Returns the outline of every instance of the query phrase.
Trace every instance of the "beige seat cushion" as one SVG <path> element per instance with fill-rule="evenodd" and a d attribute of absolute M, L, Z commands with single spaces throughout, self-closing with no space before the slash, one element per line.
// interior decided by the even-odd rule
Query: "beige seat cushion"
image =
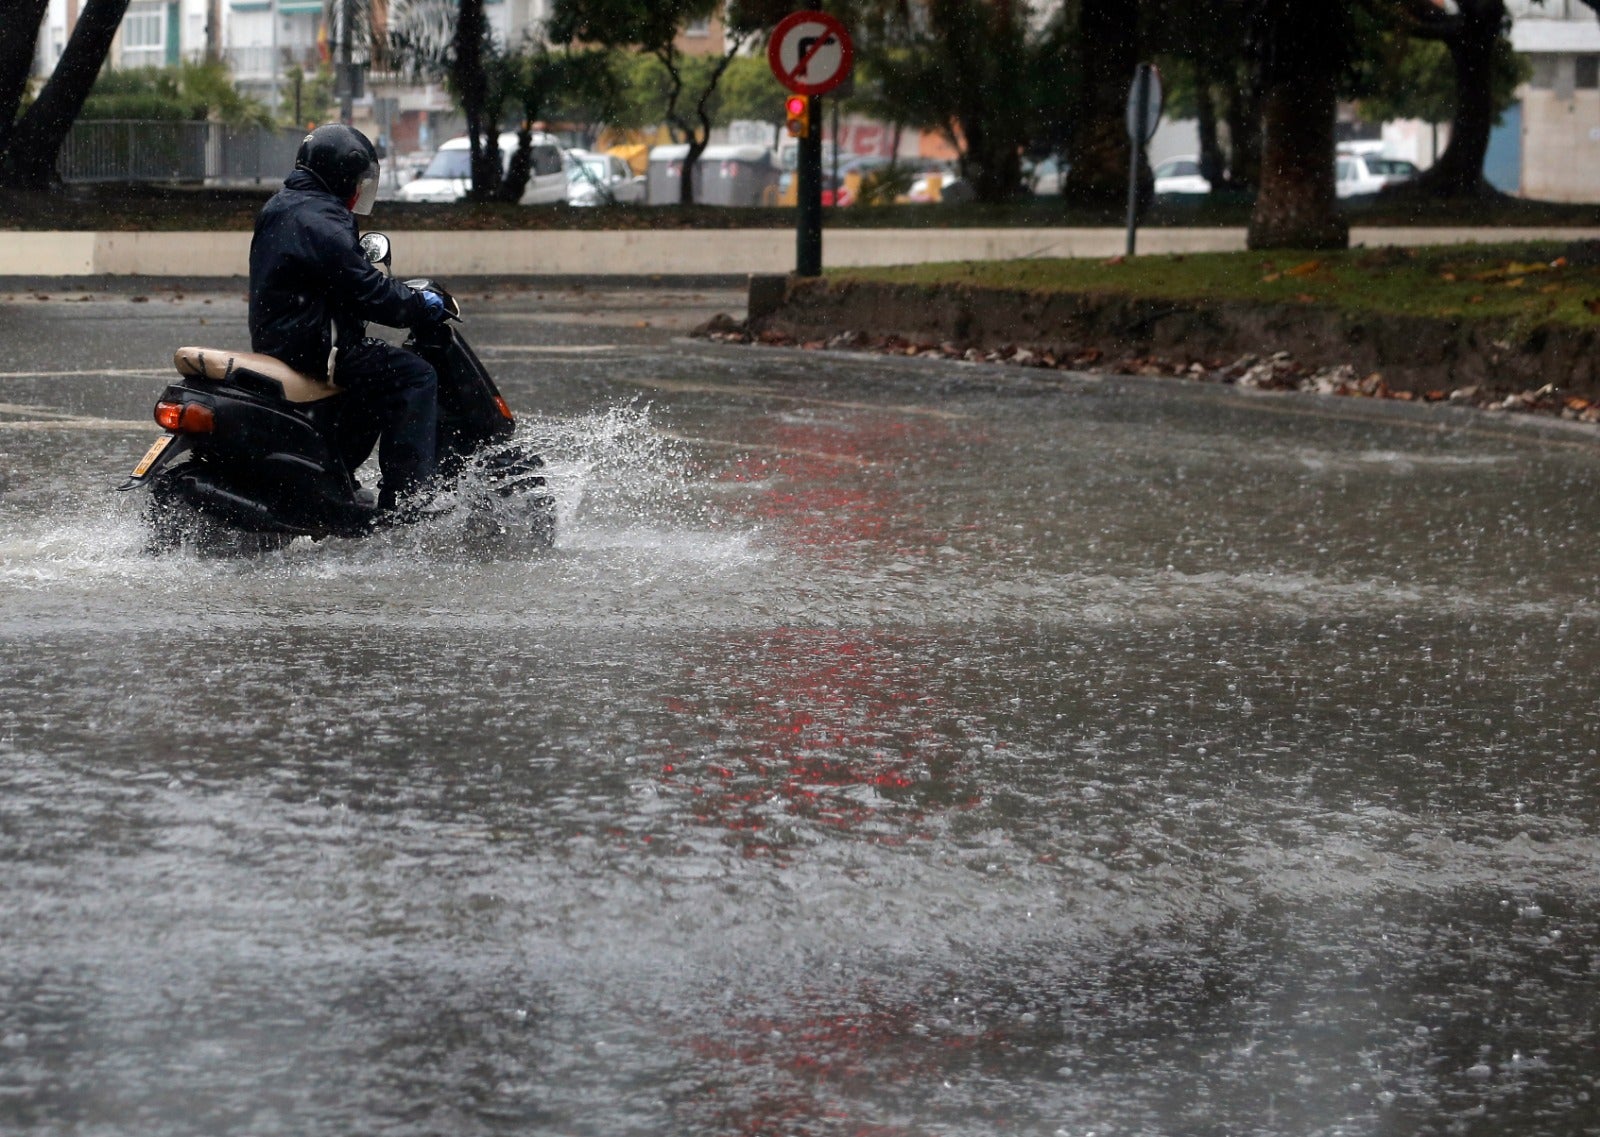
<path fill-rule="evenodd" d="M 309 403 L 329 397 L 340 391 L 334 384 L 306 376 L 273 357 L 264 354 L 195 347 L 182 347 L 175 354 L 174 363 L 177 370 L 186 377 L 205 378 L 214 381 L 227 381 L 237 368 L 244 368 L 281 384 L 286 401 L 294 403 Z"/>

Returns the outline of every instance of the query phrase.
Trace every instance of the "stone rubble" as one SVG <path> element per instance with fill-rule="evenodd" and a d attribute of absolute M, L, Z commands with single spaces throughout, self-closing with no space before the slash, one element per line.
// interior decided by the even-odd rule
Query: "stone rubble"
<path fill-rule="evenodd" d="M 935 344 L 915 343 L 898 336 L 874 336 L 855 330 L 840 332 L 824 340 L 799 340 L 782 332 L 766 330 L 752 336 L 744 323 L 724 314 L 714 317 L 691 334 L 716 342 L 877 353 L 981 363 L 993 363 L 1066 372 L 1112 373 L 1174 378 L 1236 386 L 1249 390 L 1297 392 L 1331 396 L 1470 405 L 1488 411 L 1547 415 L 1587 423 L 1600 423 L 1600 402 L 1565 393 L 1551 384 L 1535 390 L 1505 394 L 1469 386 L 1420 392 L 1391 388 L 1379 371 L 1363 375 L 1347 364 L 1312 368 L 1281 351 L 1265 355 L 1246 354 L 1230 362 L 1147 355 L 1112 356 L 1093 348 L 1062 355 L 1011 344 L 988 350 L 946 342 Z"/>

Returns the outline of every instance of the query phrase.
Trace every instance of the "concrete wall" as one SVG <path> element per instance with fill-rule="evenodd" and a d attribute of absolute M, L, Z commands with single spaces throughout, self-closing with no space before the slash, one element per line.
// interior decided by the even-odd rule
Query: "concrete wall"
<path fill-rule="evenodd" d="M 1522 100 L 1523 126 L 1522 196 L 1536 199 L 1566 202 L 1600 202 L 1600 90 L 1576 89 L 1565 95 L 1551 89 L 1525 89 Z"/>
<path fill-rule="evenodd" d="M 735 276 L 791 272 L 795 264 L 795 234 L 791 229 L 714 231 L 474 232 L 392 232 L 396 275 L 479 276 Z M 249 232 L 125 233 L 0 231 L 0 277 L 67 277 L 93 275 L 135 275 L 188 278 L 239 277 L 248 274 Z M 1123 253 L 1126 235 L 1119 229 L 1007 229 L 835 230 L 824 233 L 824 266 L 839 267 L 1050 257 L 1109 257 Z M 1579 240 L 1600 238 L 1600 230 L 1554 229 L 1501 229 L 1474 231 L 1431 228 L 1354 229 L 1351 245 L 1419 245 L 1463 241 Z M 1243 228 L 1214 229 L 1150 229 L 1139 233 L 1138 251 L 1145 254 L 1240 250 L 1246 245 Z"/>

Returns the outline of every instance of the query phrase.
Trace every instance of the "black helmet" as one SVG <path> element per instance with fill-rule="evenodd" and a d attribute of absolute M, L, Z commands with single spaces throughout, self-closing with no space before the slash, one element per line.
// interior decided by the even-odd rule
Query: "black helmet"
<path fill-rule="evenodd" d="M 377 189 L 379 161 L 373 144 L 361 132 L 342 124 L 328 124 L 316 128 L 306 136 L 297 153 L 296 167 L 312 174 L 333 194 L 359 214 L 370 213 Z"/>

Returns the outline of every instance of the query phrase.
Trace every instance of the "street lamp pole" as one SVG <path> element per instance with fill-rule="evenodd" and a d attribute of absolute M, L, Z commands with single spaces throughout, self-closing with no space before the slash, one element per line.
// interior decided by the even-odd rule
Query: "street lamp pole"
<path fill-rule="evenodd" d="M 279 115 L 281 108 L 281 63 L 279 43 L 279 23 L 278 0 L 269 0 L 268 12 L 270 23 L 270 64 L 271 106 L 274 116 Z"/>

